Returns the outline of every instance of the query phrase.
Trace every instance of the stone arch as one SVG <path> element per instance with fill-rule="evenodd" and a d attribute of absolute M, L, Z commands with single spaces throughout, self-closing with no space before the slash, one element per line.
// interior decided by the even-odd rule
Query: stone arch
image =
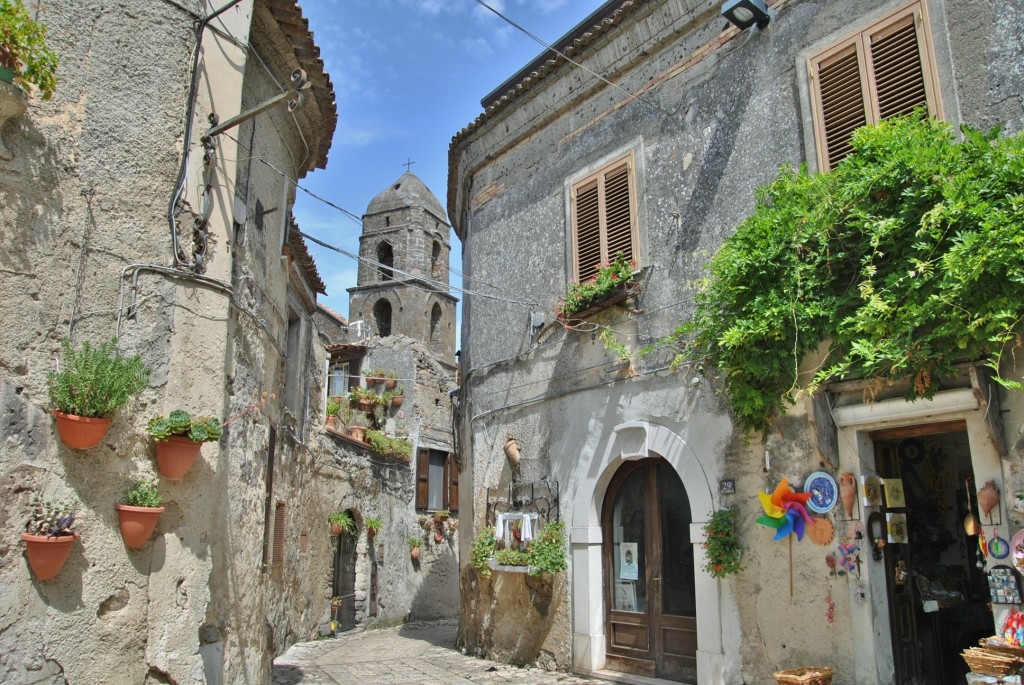
<path fill-rule="evenodd" d="M 700 569 L 705 562 L 703 527 L 715 505 L 710 482 L 698 457 L 686 440 L 667 427 L 645 421 L 634 421 L 618 425 L 613 430 L 614 435 L 588 465 L 572 501 L 571 528 L 573 615 L 573 660 L 575 669 L 594 671 L 605 668 L 605 627 L 604 584 L 601 520 L 601 508 L 612 477 L 624 462 L 656 456 L 664 458 L 676 472 L 686 489 L 691 511 L 690 541 L 694 546 L 695 581 L 697 600 L 697 657 L 698 683 L 721 683 L 724 671 L 719 582 Z"/>

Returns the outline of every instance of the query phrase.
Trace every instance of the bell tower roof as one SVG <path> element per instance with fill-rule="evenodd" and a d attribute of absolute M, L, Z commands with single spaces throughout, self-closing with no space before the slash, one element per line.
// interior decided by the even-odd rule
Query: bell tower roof
<path fill-rule="evenodd" d="M 421 208 L 425 210 L 447 224 L 446 214 L 440 202 L 419 178 L 410 171 L 406 171 L 403 175 L 373 199 L 366 210 L 366 215 L 370 215 L 413 207 Z"/>

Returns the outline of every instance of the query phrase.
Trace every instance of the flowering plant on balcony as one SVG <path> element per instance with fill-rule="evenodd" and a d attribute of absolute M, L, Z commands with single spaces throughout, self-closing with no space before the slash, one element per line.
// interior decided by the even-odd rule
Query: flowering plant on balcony
<path fill-rule="evenodd" d="M 612 261 L 596 265 L 597 271 L 590 279 L 580 283 L 569 282 L 567 295 L 559 301 L 555 308 L 555 313 L 559 319 L 565 319 L 594 305 L 607 295 L 623 288 L 634 280 L 637 263 L 629 259 L 620 251 Z"/>

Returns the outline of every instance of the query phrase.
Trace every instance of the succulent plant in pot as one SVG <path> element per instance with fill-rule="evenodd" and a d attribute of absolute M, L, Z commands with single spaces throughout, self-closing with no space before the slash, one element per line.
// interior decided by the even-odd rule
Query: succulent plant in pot
<path fill-rule="evenodd" d="M 180 480 L 198 457 L 203 442 L 218 440 L 224 431 L 218 418 L 206 416 L 193 417 L 185 410 L 175 409 L 167 417 L 159 416 L 152 419 L 147 424 L 148 433 L 154 438 L 158 465 L 161 475 L 168 480 Z"/>
<path fill-rule="evenodd" d="M 26 531 L 21 533 L 21 538 L 26 544 L 26 553 L 30 567 L 38 580 L 44 581 L 54 578 L 60 571 L 70 554 L 72 546 L 79 537 L 79 533 L 73 530 L 76 518 L 71 506 L 68 502 L 54 503 L 48 500 L 42 500 L 38 495 L 34 498 L 32 514 L 26 524 Z"/>
<path fill-rule="evenodd" d="M 143 547 L 165 510 L 155 479 L 135 479 L 124 495 L 122 504 L 115 505 L 119 520 L 119 526 L 126 546 L 136 549 Z"/>
<path fill-rule="evenodd" d="M 79 349 L 73 348 L 68 337 L 60 340 L 64 361 L 58 370 L 48 375 L 48 388 L 59 435 L 66 445 L 74 449 L 89 449 L 96 446 L 104 437 L 111 424 L 113 415 L 133 397 L 147 387 L 149 380 L 149 370 L 138 355 L 126 358 L 115 352 L 116 338 L 93 347 L 87 340 Z"/>
<path fill-rule="evenodd" d="M 326 404 L 325 411 L 325 426 L 333 430 L 335 428 L 338 416 L 341 409 L 341 404 L 338 397 L 329 397 Z"/>
<path fill-rule="evenodd" d="M 58 64 L 57 55 L 47 47 L 45 40 L 46 27 L 31 17 L 22 0 L 0 0 L 0 79 L 9 83 L 30 84 L 38 87 L 43 100 L 50 100 L 56 87 L 56 71 Z"/>

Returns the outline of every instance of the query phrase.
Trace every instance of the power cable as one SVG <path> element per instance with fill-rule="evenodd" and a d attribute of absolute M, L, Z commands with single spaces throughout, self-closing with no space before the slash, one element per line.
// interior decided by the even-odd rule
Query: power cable
<path fill-rule="evenodd" d="M 493 13 L 510 25 L 526 35 L 546 49 L 554 53 L 568 62 L 592 75 L 610 86 L 624 93 L 628 98 L 637 100 L 668 115 L 674 114 L 657 104 L 649 101 L 638 95 L 632 93 L 624 88 L 569 57 L 563 52 L 545 42 L 525 28 L 512 20 L 482 0 L 474 0 L 480 5 Z"/>

